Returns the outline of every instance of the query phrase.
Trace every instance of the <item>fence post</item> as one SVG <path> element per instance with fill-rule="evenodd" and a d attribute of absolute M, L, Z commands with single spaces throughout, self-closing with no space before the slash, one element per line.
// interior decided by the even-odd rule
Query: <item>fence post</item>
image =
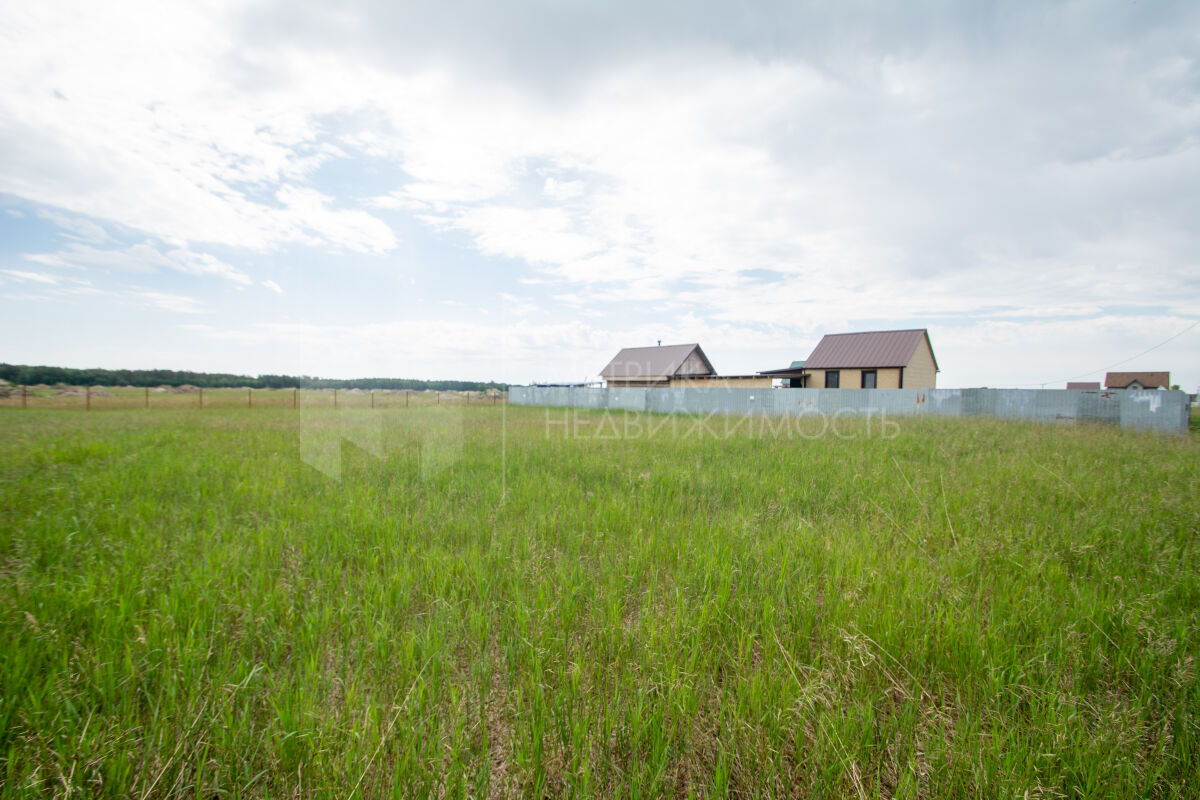
<path fill-rule="evenodd" d="M 252 408 L 252 388 L 248 387 L 248 408 Z"/>
<path fill-rule="evenodd" d="M 203 389 L 201 386 L 199 389 L 199 408 L 203 410 Z"/>
<path fill-rule="evenodd" d="M 90 386 L 85 387 L 86 399 L 86 410 L 90 411 L 91 405 L 91 397 Z"/>
<path fill-rule="evenodd" d="M 336 387 L 333 391 L 333 404 L 334 408 L 337 408 L 337 391 Z"/>
<path fill-rule="evenodd" d="M 409 390 L 405 389 L 405 407 L 407 408 L 409 405 Z"/>
<path fill-rule="evenodd" d="M 436 405 L 440 405 L 440 391 L 437 391 L 436 395 L 437 395 Z"/>
<path fill-rule="evenodd" d="M 469 390 L 465 393 L 466 403 L 468 406 L 469 404 L 470 392 Z"/>
<path fill-rule="evenodd" d="M 27 408 L 27 387 L 22 384 L 22 408 Z"/>
<path fill-rule="evenodd" d="M 148 386 L 144 388 L 145 397 L 144 404 L 145 408 L 149 408 L 150 401 L 149 394 L 149 388 Z"/>
<path fill-rule="evenodd" d="M 294 387 L 293 394 L 293 408 L 298 408 L 298 387 Z"/>
<path fill-rule="evenodd" d="M 370 406 L 373 410 L 374 408 L 374 390 L 371 390 L 370 395 Z"/>

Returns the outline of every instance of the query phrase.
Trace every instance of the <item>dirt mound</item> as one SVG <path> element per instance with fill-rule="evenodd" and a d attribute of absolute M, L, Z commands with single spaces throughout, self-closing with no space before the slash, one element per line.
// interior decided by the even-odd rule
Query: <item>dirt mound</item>
<path fill-rule="evenodd" d="M 171 393 L 178 394 L 186 394 L 197 393 L 201 391 L 201 388 L 188 384 L 182 384 L 184 385 L 177 386 L 170 389 Z"/>
<path fill-rule="evenodd" d="M 81 388 L 75 387 L 62 390 L 57 392 L 56 396 L 63 397 L 84 397 L 88 396 L 89 392 L 86 388 Z M 113 397 L 114 395 L 102 389 L 90 389 L 90 396 L 95 397 Z"/>

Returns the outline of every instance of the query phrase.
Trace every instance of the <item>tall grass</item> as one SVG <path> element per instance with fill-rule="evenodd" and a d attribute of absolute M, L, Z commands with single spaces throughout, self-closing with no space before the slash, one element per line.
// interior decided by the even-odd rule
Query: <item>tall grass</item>
<path fill-rule="evenodd" d="M 1085 426 L 1062 428 L 975 419 L 904 420 L 893 440 L 843 422 L 854 438 L 798 439 L 744 427 L 730 437 L 659 432 L 642 438 L 601 438 L 600 417 L 583 415 L 578 437 L 542 409 L 464 408 L 461 458 L 438 472 L 421 471 L 422 427 L 444 409 L 380 411 L 383 458 L 344 444 L 340 482 L 329 479 L 300 458 L 301 424 L 339 425 L 336 413 L 255 410 L 0 411 L 0 795 L 126 796 L 779 797 L 1167 797 L 1192 795 L 1200 777 L 1200 690 L 1194 661 L 1200 646 L 1200 440 Z"/>

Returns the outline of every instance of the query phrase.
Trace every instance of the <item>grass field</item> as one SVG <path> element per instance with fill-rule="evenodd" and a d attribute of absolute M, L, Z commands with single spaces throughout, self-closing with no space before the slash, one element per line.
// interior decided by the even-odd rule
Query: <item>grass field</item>
<path fill-rule="evenodd" d="M 1109 427 L 1054 427 L 971 419 L 902 420 L 894 439 L 846 422 L 847 437 L 798 438 L 744 427 L 613 438 L 595 414 L 562 426 L 564 411 L 477 406 L 334 412 L 282 409 L 0 410 L 0 779 L 3 796 L 372 797 L 1187 797 L 1200 785 L 1200 494 L 1200 437 L 1144 435 Z M 340 481 L 303 461 L 305 436 L 338 436 L 357 413 L 378 447 L 341 446 Z M 434 471 L 421 466 L 433 446 L 452 451 Z M 461 438 L 429 438 L 449 421 Z"/>

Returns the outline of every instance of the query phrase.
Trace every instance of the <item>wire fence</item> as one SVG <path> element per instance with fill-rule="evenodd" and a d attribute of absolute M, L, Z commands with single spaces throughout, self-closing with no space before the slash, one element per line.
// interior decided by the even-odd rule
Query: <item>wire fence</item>
<path fill-rule="evenodd" d="M 311 408 L 315 407 L 384 409 L 442 405 L 499 405 L 507 402 L 507 393 L 496 390 L 472 391 L 326 389 L 280 389 L 172 387 L 135 387 L 19 386 L 0 386 L 0 408 L 101 410 L 109 409 L 156 408 L 160 409 Z"/>

